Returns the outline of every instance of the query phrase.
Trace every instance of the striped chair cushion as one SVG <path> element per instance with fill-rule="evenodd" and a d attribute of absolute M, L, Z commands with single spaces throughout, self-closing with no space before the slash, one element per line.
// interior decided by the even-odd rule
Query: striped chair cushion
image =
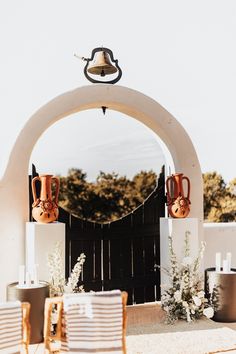
<path fill-rule="evenodd" d="M 20 301 L 13 302 L 8 302 L 0 303 L 0 353 L 5 354 L 20 353 L 20 349 L 22 341 L 22 310 Z"/>
<path fill-rule="evenodd" d="M 119 354 L 123 353 L 122 348 L 122 332 L 123 316 L 121 290 L 110 291 L 91 293 L 84 293 L 68 295 L 64 295 L 64 309 L 67 340 L 68 349 L 70 353 L 106 353 Z"/>

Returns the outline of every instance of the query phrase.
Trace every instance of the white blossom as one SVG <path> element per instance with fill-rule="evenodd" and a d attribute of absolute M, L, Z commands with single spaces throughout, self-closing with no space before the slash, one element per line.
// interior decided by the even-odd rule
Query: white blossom
<path fill-rule="evenodd" d="M 180 291 L 178 290 L 174 293 L 174 297 L 177 302 L 180 302 L 181 300 L 181 295 L 182 295 Z"/>
<path fill-rule="evenodd" d="M 214 311 L 212 307 L 208 307 L 203 310 L 203 315 L 204 315 L 208 318 L 212 318 L 214 315 Z"/>
<path fill-rule="evenodd" d="M 200 298 L 204 298 L 205 294 L 206 293 L 202 290 L 203 291 L 199 291 L 197 294 L 198 297 Z"/>
<path fill-rule="evenodd" d="M 191 322 L 192 320 L 190 315 L 190 311 L 187 307 L 186 309 L 187 321 L 187 322 Z"/>
<path fill-rule="evenodd" d="M 195 304 L 195 305 L 199 307 L 201 304 L 201 300 L 198 296 L 194 296 L 192 297 Z"/>
<path fill-rule="evenodd" d="M 71 275 L 68 279 L 67 285 L 66 283 L 67 288 L 71 289 L 71 292 L 75 292 L 80 275 L 81 274 L 83 265 L 85 261 L 85 257 L 84 253 L 81 253 L 79 257 L 77 258 L 77 262 L 74 267 L 71 273 Z"/>

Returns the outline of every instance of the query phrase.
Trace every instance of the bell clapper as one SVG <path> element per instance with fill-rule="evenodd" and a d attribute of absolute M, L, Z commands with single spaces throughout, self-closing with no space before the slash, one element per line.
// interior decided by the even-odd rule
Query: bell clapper
<path fill-rule="evenodd" d="M 105 106 L 101 106 L 104 116 L 105 115 L 107 107 Z"/>

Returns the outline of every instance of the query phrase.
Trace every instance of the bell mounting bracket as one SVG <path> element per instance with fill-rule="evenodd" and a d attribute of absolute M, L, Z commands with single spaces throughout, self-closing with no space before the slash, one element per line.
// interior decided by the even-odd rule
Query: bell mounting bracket
<path fill-rule="evenodd" d="M 92 50 L 91 58 L 86 58 L 82 57 L 82 60 L 86 61 L 87 63 L 84 68 L 84 74 L 87 79 L 91 82 L 94 83 L 113 84 L 114 84 L 119 81 L 122 75 L 122 71 L 118 64 L 118 60 L 116 59 L 115 61 L 113 54 L 113 53 L 110 49 L 102 47 L 99 47 Z M 112 62 L 113 62 L 118 70 L 118 74 L 117 77 L 111 80 L 105 81 L 97 80 L 90 76 L 89 75 L 87 70 L 90 62 L 93 61 L 95 54 L 100 51 L 103 51 L 109 54 L 110 57 Z"/>

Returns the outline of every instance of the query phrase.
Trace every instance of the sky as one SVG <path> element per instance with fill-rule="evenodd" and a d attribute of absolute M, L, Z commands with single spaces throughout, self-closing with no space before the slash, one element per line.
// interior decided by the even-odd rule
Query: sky
<path fill-rule="evenodd" d="M 0 2 L 0 62 L 0 123 L 0 170 L 2 175 L 15 140 L 20 131 L 29 118 L 41 107 L 55 97 L 78 87 L 90 84 L 83 75 L 84 63 L 74 57 L 74 52 L 80 56 L 89 57 L 93 48 L 102 46 L 110 48 L 122 69 L 123 75 L 118 84 L 137 90 L 156 100 L 180 122 L 191 138 L 196 150 L 203 173 L 216 170 L 227 182 L 236 177 L 236 119 L 235 95 L 236 91 L 236 0 L 173 0 L 121 1 L 114 3 L 107 0 L 94 1 L 64 0 L 10 0 Z M 110 111 L 103 118 L 101 110 L 93 110 L 65 118 L 51 127 L 44 133 L 35 146 L 31 159 L 38 167 L 40 173 L 48 172 L 65 174 L 69 166 L 85 169 L 92 180 L 99 170 L 111 171 L 116 169 L 119 173 L 129 175 L 142 168 L 158 170 L 164 159 L 163 153 L 154 134 L 147 128 L 132 118 Z"/>
<path fill-rule="evenodd" d="M 95 181 L 99 171 L 110 173 L 114 172 L 131 178 L 141 170 L 153 170 L 158 174 L 165 163 L 165 156 L 155 134 L 151 130 L 141 123 L 134 119 L 123 114 L 108 109 L 104 117 L 101 109 L 97 109 L 92 111 L 90 110 L 81 112 L 60 121 L 52 126 L 45 132 L 36 145 L 31 157 L 31 163 L 35 163 L 38 172 L 49 171 L 54 174 L 67 175 L 69 168 L 74 167 L 80 168 L 87 173 L 87 180 L 91 181 Z M 47 159 L 45 162 L 45 156 L 41 153 L 47 148 Z M 63 131 L 63 144 L 60 138 L 62 130 Z M 53 141 L 53 148 L 49 147 Z M 59 158 L 55 159 L 55 152 Z M 91 129 L 91 127 L 96 127 L 96 129 Z"/>

